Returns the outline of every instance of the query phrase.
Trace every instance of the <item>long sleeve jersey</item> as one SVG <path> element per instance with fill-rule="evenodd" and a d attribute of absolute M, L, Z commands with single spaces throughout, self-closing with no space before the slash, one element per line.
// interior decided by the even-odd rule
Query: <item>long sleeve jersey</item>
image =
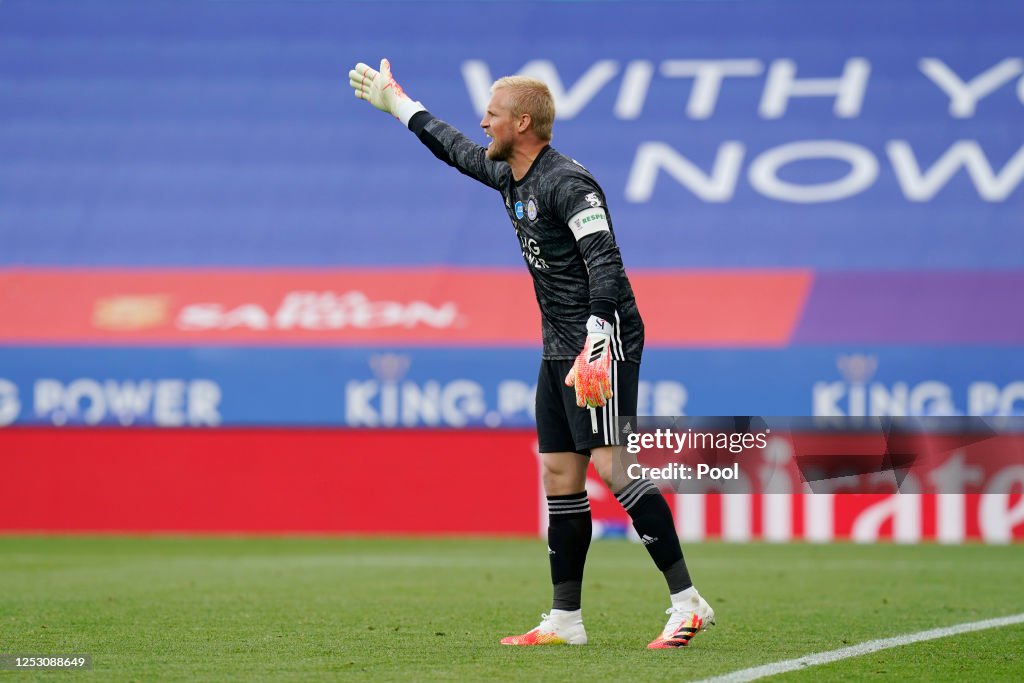
<path fill-rule="evenodd" d="M 545 359 L 574 359 L 582 350 L 587 336 L 586 323 L 592 313 L 615 324 L 611 353 L 616 360 L 640 362 L 644 341 L 644 328 L 629 281 L 626 275 L 602 189 L 586 168 L 547 145 L 539 154 L 524 177 L 516 181 L 507 162 L 487 160 L 485 149 L 448 124 L 421 110 L 410 119 L 408 128 L 440 159 L 466 175 L 500 192 L 532 279 L 542 321 L 543 355 Z"/>

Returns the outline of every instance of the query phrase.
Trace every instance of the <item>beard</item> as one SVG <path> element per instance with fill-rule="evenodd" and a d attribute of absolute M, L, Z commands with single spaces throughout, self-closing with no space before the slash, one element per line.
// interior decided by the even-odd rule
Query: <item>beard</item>
<path fill-rule="evenodd" d="M 493 138 L 486 150 L 486 158 L 493 161 L 505 161 L 511 156 L 512 146 L 510 143 L 503 143 Z"/>

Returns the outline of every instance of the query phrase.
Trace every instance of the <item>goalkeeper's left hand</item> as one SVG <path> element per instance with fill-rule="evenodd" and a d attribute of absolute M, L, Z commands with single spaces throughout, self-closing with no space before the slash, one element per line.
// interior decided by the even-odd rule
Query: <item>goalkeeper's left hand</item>
<path fill-rule="evenodd" d="M 367 101 L 379 110 L 387 112 L 406 123 L 411 114 L 424 109 L 421 104 L 410 99 L 392 76 L 389 59 L 381 59 L 379 72 L 365 63 L 359 63 L 349 72 L 350 84 L 356 97 Z"/>
<path fill-rule="evenodd" d="M 578 407 L 603 407 L 612 396 L 610 372 L 611 357 L 610 350 L 613 324 L 592 314 L 587 325 L 588 336 L 585 345 L 565 379 L 566 386 L 575 386 Z"/>

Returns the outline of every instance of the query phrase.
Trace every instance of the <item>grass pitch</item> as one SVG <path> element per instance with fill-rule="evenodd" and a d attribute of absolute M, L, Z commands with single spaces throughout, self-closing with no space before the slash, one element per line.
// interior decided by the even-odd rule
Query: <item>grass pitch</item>
<path fill-rule="evenodd" d="M 446 540 L 283 538 L 0 537 L 0 652 L 15 654 L 92 654 L 92 671 L 0 674 L 13 679 L 132 681 L 364 680 L 369 681 L 679 681 L 696 679 L 878 638 L 1024 612 L 1024 546 L 688 545 L 684 550 L 700 590 L 716 609 L 719 625 L 680 651 L 646 651 L 645 646 L 663 627 L 667 596 L 662 579 L 639 544 L 606 541 L 593 544 L 584 589 L 584 613 L 591 643 L 587 647 L 515 648 L 498 645 L 499 637 L 531 629 L 549 605 L 546 551 L 538 540 Z M 897 648 L 782 676 L 795 680 L 903 678 L 922 680 L 1024 680 L 1024 624 Z"/>

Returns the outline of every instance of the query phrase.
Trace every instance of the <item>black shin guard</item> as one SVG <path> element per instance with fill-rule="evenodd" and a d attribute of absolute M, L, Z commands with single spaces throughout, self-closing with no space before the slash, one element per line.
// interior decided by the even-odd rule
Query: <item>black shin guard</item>
<path fill-rule="evenodd" d="M 633 525 L 659 570 L 664 573 L 670 593 L 676 593 L 689 588 L 692 584 L 683 556 L 669 506 L 655 485 L 647 480 L 641 479 L 632 482 L 614 495 L 631 517 Z"/>
<path fill-rule="evenodd" d="M 580 609 L 582 580 L 584 567 L 592 536 L 592 525 L 590 508 L 586 491 L 575 494 L 547 497 L 549 515 L 548 538 L 548 548 L 553 588 L 553 609 L 572 611 Z"/>

